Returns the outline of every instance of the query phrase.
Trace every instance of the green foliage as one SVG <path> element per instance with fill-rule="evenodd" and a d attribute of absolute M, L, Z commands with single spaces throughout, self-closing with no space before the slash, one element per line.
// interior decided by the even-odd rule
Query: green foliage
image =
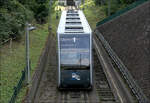
<path fill-rule="evenodd" d="M 95 4 L 98 5 L 106 5 L 106 4 L 108 0 L 94 0 Z"/>
<path fill-rule="evenodd" d="M 119 0 L 124 4 L 130 4 L 136 1 L 139 1 L 137 0 Z"/>
<path fill-rule="evenodd" d="M 35 18 L 37 22 L 41 24 L 46 22 L 48 14 L 49 9 L 48 2 L 49 4 L 49 0 L 18 0 L 21 4 L 25 5 L 25 7 L 30 9 L 34 14 L 34 18 Z"/>
<path fill-rule="evenodd" d="M 94 4 L 94 0 L 85 0 L 84 6 L 85 10 L 84 8 L 84 13 L 88 22 L 89 23 L 92 30 L 94 30 L 96 27 L 96 25 L 95 25 L 98 21 L 103 20 L 106 16 L 102 9 L 104 8 L 101 6 L 96 5 Z M 82 8 L 83 6 L 84 5 L 79 6 Z"/>
<path fill-rule="evenodd" d="M 32 9 L 33 10 L 35 19 L 40 23 L 45 23 L 47 18 L 49 9 L 48 8 L 47 4 L 42 2 L 41 5 L 39 2 L 39 5 L 37 1 L 36 5 L 35 3 Z"/>
<path fill-rule="evenodd" d="M 110 14 L 111 15 L 115 13 L 122 8 L 125 7 L 126 4 L 122 4 L 120 1 L 116 0 L 111 0 Z M 108 14 L 108 5 L 106 5 L 105 7 L 104 5 L 104 10 L 107 16 Z"/>
<path fill-rule="evenodd" d="M 94 1 L 96 5 L 100 5 L 102 0 L 94 0 Z"/>
<path fill-rule="evenodd" d="M 26 21 L 30 22 L 35 18 L 37 22 L 41 24 L 46 23 L 49 11 L 49 0 L 0 0 L 0 42 L 2 42 L 9 38 L 13 38 L 15 37 L 20 38 L 24 31 L 25 23 Z"/>
<path fill-rule="evenodd" d="M 115 13 L 119 10 L 134 2 L 139 0 L 110 0 L 111 4 L 110 15 L 111 13 L 111 15 Z M 94 0 L 94 1 L 96 5 L 100 5 L 104 7 L 103 9 L 107 16 L 108 12 L 108 0 Z"/>
<path fill-rule="evenodd" d="M 12 95 L 14 90 L 14 86 L 16 86 L 21 76 L 22 70 L 24 69 L 25 65 L 25 38 L 24 35 L 20 42 L 16 42 L 14 41 L 13 40 L 12 45 L 10 50 L 9 46 L 5 45 L 1 48 L 0 49 L 1 53 L 0 58 L 1 63 L 0 64 L 0 75 L 2 79 L 0 81 L 1 85 L 0 86 L 0 94 L 1 98 L 0 99 L 0 103 L 8 103 Z M 35 30 L 30 32 L 30 51 L 31 69 L 31 76 L 34 72 L 36 67 L 40 56 L 43 49 L 44 45 L 49 33 L 48 32 L 48 24 L 41 25 L 37 24 L 36 27 L 39 28 Z M 23 87 L 23 88 L 20 92 L 15 103 L 22 103 L 22 101 L 26 93 L 27 88 L 25 87 Z"/>
<path fill-rule="evenodd" d="M 31 20 L 32 16 L 32 12 L 25 8 L 23 5 L 18 2 L 14 0 L 11 1 L 7 0 L 3 2 L 0 7 L 0 42 L 2 42 L 7 39 L 9 38 L 13 38 L 15 37 L 20 38 L 23 31 L 24 31 L 24 26 L 26 25 L 24 25 L 27 20 Z M 1 2 L 4 0 L 0 1 Z"/>

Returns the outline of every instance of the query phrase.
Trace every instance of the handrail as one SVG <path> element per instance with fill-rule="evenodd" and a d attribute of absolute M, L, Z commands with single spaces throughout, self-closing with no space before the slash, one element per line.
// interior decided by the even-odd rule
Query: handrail
<path fill-rule="evenodd" d="M 101 21 L 96 24 L 96 27 L 101 25 L 119 16 L 123 14 L 136 7 L 140 5 L 141 4 L 142 4 L 147 1 L 149 0 L 139 0 L 131 4 L 125 8 L 108 17 L 107 17 Z"/>
<path fill-rule="evenodd" d="M 129 87 L 139 102 L 140 103 L 148 103 L 148 99 L 147 98 L 141 89 L 137 84 L 130 73 L 127 68 L 119 58 L 110 46 L 109 44 L 105 39 L 101 33 L 97 30 L 96 29 L 95 33 L 99 39 L 102 43 L 102 44 L 108 53 L 109 55 L 117 66 L 120 71 L 122 75 L 126 81 Z"/>

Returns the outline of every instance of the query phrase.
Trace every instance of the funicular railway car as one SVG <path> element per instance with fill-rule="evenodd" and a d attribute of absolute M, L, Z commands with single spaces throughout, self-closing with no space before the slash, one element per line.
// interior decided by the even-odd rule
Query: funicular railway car
<path fill-rule="evenodd" d="M 61 16 L 57 32 L 58 44 L 58 87 L 61 89 L 68 89 L 73 88 L 77 89 L 78 88 L 91 89 L 92 85 L 92 32 L 90 27 L 82 11 L 80 10 L 77 11 L 71 10 L 67 11 L 63 11 Z"/>

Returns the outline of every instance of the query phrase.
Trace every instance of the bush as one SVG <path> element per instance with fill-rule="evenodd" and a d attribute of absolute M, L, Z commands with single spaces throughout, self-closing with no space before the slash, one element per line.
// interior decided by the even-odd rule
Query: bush
<path fill-rule="evenodd" d="M 139 1 L 137 0 L 109 0 L 111 1 L 111 5 L 110 12 L 111 15 L 115 13 L 121 9 L 132 3 L 136 1 Z M 96 5 L 101 5 L 101 3 L 102 1 L 104 5 L 103 6 L 104 8 L 103 9 L 107 16 L 108 14 L 108 0 L 94 0 Z M 105 6 L 105 4 L 106 4 L 106 5 Z"/>
<path fill-rule="evenodd" d="M 120 8 L 122 4 L 121 4 L 116 0 L 111 0 L 111 2 L 110 15 L 111 15 L 117 12 Z M 108 5 L 106 9 L 106 14 L 108 14 Z"/>
<path fill-rule="evenodd" d="M 40 5 L 35 5 L 34 9 L 35 8 L 34 10 L 33 8 L 34 14 L 34 16 L 37 22 L 41 24 L 45 23 L 48 15 L 48 10 L 49 12 L 48 6 L 47 8 L 45 4 L 38 4 Z"/>
<path fill-rule="evenodd" d="M 34 12 L 34 18 L 35 18 L 37 22 L 41 24 L 46 23 L 48 14 L 49 12 L 49 0 L 35 0 L 35 1 L 32 5 L 31 7 L 30 5 L 30 9 Z"/>
<path fill-rule="evenodd" d="M 15 37 L 20 38 L 23 33 L 25 25 L 26 20 L 27 21 L 29 22 L 33 20 L 33 16 L 35 18 L 37 22 L 41 24 L 46 23 L 49 11 L 49 0 L 0 0 L 0 42 L 2 42 L 7 39 Z M 54 4 L 56 0 L 53 0 L 53 2 Z"/>
<path fill-rule="evenodd" d="M 0 42 L 4 42 L 3 41 L 9 38 L 13 38 L 16 37 L 16 38 L 20 38 L 23 33 L 25 25 L 25 23 L 28 19 L 30 21 L 32 18 L 32 13 L 22 5 L 18 2 L 14 0 L 10 1 L 6 2 L 8 3 L 4 2 L 5 3 L 1 4 L 0 11 Z"/>

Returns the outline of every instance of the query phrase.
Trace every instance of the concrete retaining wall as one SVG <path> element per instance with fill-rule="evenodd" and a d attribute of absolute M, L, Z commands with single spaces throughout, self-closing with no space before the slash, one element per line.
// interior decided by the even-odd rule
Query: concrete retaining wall
<path fill-rule="evenodd" d="M 150 53 L 149 49 L 150 45 L 149 46 L 150 38 L 150 1 L 147 2 L 122 15 L 96 28 L 103 34 L 103 35 L 107 41 L 108 41 L 112 48 L 124 63 L 127 67 L 135 79 L 146 95 L 150 100 Z"/>

